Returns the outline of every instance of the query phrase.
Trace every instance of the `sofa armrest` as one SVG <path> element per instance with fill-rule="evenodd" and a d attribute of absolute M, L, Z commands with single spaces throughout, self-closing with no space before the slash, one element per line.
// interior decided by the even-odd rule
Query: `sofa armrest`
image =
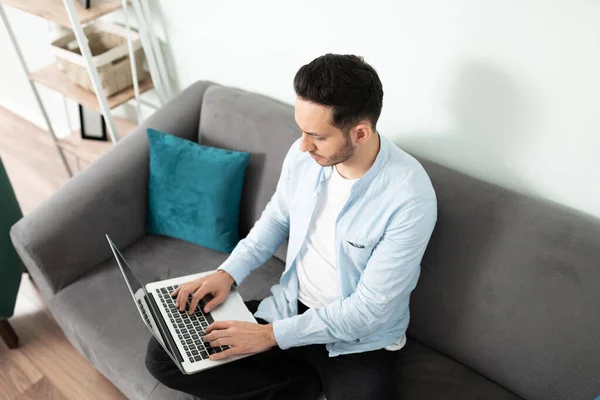
<path fill-rule="evenodd" d="M 120 141 L 96 161 L 71 179 L 45 202 L 12 226 L 10 233 L 14 246 L 46 300 L 70 283 L 76 280 L 112 255 L 105 237 L 107 233 L 118 247 L 125 248 L 145 234 L 149 162 L 149 145 L 146 133 L 148 127 L 164 131 L 193 141 L 197 140 L 201 107 L 204 91 L 213 84 L 209 82 L 198 82 L 182 92 L 131 133 Z"/>

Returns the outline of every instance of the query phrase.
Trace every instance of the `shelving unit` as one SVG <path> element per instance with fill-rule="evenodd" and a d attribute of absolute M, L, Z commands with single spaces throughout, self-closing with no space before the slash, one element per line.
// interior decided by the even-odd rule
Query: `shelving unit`
<path fill-rule="evenodd" d="M 29 74 L 29 79 L 52 89 L 77 102 L 100 113 L 102 112 L 95 94 L 72 83 L 68 78 L 65 73 L 58 69 L 57 65 L 53 63 L 41 69 Z M 107 98 L 108 105 L 112 109 L 134 98 L 134 91 L 132 87 Z M 139 88 L 140 94 L 153 88 L 152 79 L 147 79 L 139 83 Z"/>
<path fill-rule="evenodd" d="M 37 102 L 47 124 L 49 133 L 52 137 L 69 175 L 73 175 L 72 164 L 90 163 L 117 141 L 119 136 L 127 134 L 134 128 L 135 124 L 112 116 L 110 110 L 136 97 L 134 86 L 106 98 L 101 90 L 96 93 L 84 89 L 72 83 L 64 73 L 53 63 L 33 72 L 29 72 L 22 54 L 2 5 L 7 5 L 45 19 L 74 30 L 82 53 L 88 64 L 88 71 L 97 88 L 100 84 L 95 67 L 91 65 L 91 53 L 81 26 L 109 13 L 121 9 L 129 3 L 133 4 L 145 43 L 144 50 L 148 59 L 152 77 L 138 83 L 138 95 L 155 88 L 153 81 L 160 83 L 159 97 L 163 102 L 167 99 L 165 93 L 165 75 L 164 64 L 160 58 L 156 58 L 152 45 L 155 41 L 153 36 L 149 39 L 146 35 L 151 35 L 144 20 L 148 15 L 138 0 L 116 0 L 94 4 L 88 9 L 83 8 L 76 0 L 0 0 L 0 14 L 26 74 Z M 84 106 L 103 114 L 108 126 L 110 136 L 113 143 L 81 139 L 79 131 L 74 132 L 66 138 L 57 139 L 36 87 L 34 83 L 43 85 Z M 157 60 L 161 61 L 159 66 Z"/>
<path fill-rule="evenodd" d="M 49 20 L 69 29 L 72 28 L 68 15 L 64 6 L 63 0 L 0 0 L 0 4 L 4 4 L 9 6 L 43 18 Z M 75 3 L 75 7 L 79 16 L 80 24 L 86 24 L 100 17 L 122 8 L 122 4 L 121 0 L 116 0 L 109 2 L 102 2 L 88 9 L 83 8 L 79 3 Z"/>

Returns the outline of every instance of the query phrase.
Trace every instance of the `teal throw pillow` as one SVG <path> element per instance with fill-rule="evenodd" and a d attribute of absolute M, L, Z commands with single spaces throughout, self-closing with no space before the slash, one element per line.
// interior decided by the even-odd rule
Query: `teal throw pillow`
<path fill-rule="evenodd" d="M 191 141 L 152 129 L 146 129 L 150 145 L 150 172 L 148 190 L 148 205 L 146 227 L 147 232 L 176 238 L 221 252 L 230 253 L 239 241 L 238 222 L 241 195 L 245 171 L 250 157 L 250 153 L 233 151 L 203 146 Z"/>

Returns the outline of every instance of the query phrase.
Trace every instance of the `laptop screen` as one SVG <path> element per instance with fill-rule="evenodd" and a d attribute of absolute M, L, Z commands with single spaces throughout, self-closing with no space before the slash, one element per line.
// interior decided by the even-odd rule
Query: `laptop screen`
<path fill-rule="evenodd" d="M 181 371 L 184 371 L 168 340 L 162 338 L 168 333 L 164 333 L 159 321 L 156 321 L 160 318 L 160 312 L 151 296 L 146 290 L 138 278 L 129 266 L 127 262 L 107 234 L 106 236 L 115 258 L 125 280 L 139 313 L 148 329 L 162 346 L 166 352 Z"/>

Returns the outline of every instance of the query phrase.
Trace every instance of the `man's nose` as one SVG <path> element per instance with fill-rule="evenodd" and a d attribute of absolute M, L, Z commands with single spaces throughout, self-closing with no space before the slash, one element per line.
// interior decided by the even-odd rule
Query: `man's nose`
<path fill-rule="evenodd" d="M 311 141 L 308 134 L 303 133 L 301 139 L 300 145 L 300 149 L 303 153 L 304 152 L 310 151 L 314 149 L 314 146 Z"/>

